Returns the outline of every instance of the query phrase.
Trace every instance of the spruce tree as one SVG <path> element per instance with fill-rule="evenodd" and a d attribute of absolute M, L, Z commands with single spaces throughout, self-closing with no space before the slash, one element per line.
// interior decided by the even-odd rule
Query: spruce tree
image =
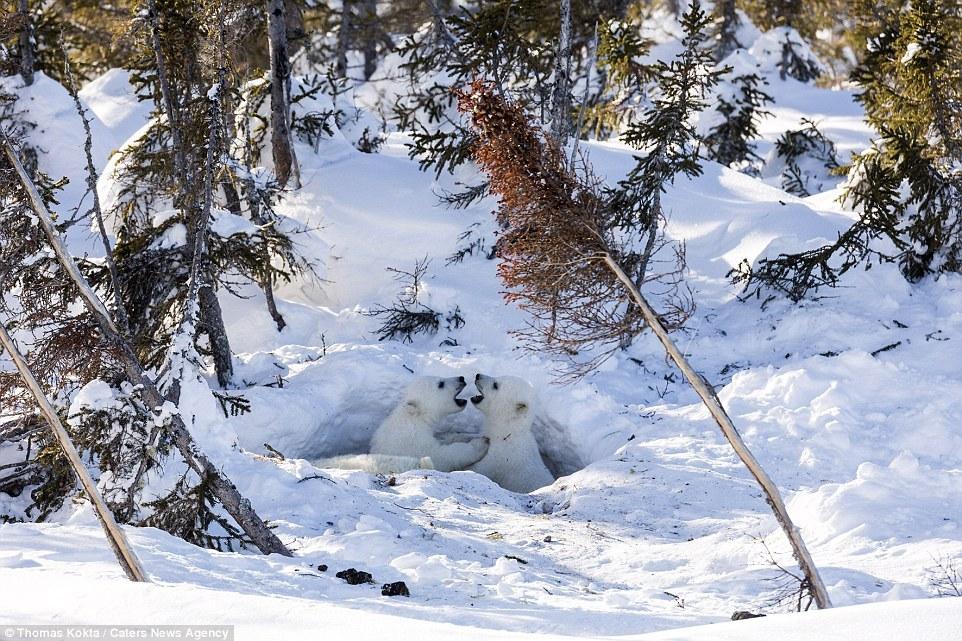
<path fill-rule="evenodd" d="M 35 61 L 36 53 L 34 18 L 31 14 L 29 0 L 17 0 L 18 8 L 19 28 L 18 41 L 19 71 L 24 84 L 28 86 L 33 85 L 36 65 Z"/>
<path fill-rule="evenodd" d="M 881 134 L 873 150 L 860 158 L 847 192 L 847 200 L 856 206 L 884 206 L 900 214 L 901 226 L 896 232 L 901 250 L 898 257 L 902 271 L 909 280 L 916 281 L 930 273 L 962 270 L 962 96 L 962 45 L 958 37 L 962 24 L 962 10 L 958 5 L 930 0 L 919 0 L 901 14 L 896 38 L 887 32 L 880 33 L 873 43 L 875 51 L 857 71 L 855 77 L 864 88 L 858 99 L 865 106 L 867 119 Z M 903 181 L 909 193 L 893 200 L 889 194 L 880 193 L 864 176 L 874 170 L 883 171 Z"/>
<path fill-rule="evenodd" d="M 153 356 L 166 397 L 162 397 L 118 331 L 100 321 L 95 306 L 84 305 L 78 284 L 69 276 L 33 214 L 37 209 L 25 195 L 29 179 L 19 179 L 9 152 L 0 157 L 0 279 L 3 291 L 17 294 L 0 300 L 0 315 L 9 327 L 31 338 L 25 350 L 29 365 L 60 412 L 78 448 L 98 471 L 108 503 L 119 521 L 159 527 L 196 544 L 228 550 L 251 542 L 265 550 L 251 531 L 267 532 L 227 479 L 196 448 L 183 422 L 165 401 L 177 402 L 181 385 L 190 382 L 206 387 L 197 370 L 198 353 L 217 356 L 204 290 L 215 300 L 214 279 L 248 273 L 236 267 L 252 256 L 260 265 L 265 257 L 249 234 L 211 234 L 211 218 L 228 216 L 215 204 L 214 191 L 229 164 L 225 122 L 228 13 L 234 4 L 213 2 L 199 6 L 171 1 L 145 15 L 140 86 L 158 109 L 143 137 L 123 151 L 114 215 L 119 223 L 114 257 L 132 335 L 142 354 Z M 17 461 L 0 478 L 0 492 L 30 495 L 21 502 L 24 512 L 7 516 L 43 520 L 74 494 L 75 481 L 57 446 L 34 416 L 33 405 L 16 376 L 7 371 L 0 376 L 0 402 L 7 411 L 0 421 L 0 450 L 13 448 Z M 98 287 L 104 293 L 115 280 L 100 261 L 80 260 L 82 269 L 99 278 Z M 46 205 L 54 205 L 54 184 L 37 171 L 34 180 Z M 214 392 L 224 408 L 242 411 L 247 405 L 242 397 Z M 160 57 L 151 48 L 156 25 L 170 36 Z M 162 64 L 173 53 L 179 54 L 180 66 Z M 214 25 L 212 32 L 198 29 L 202 24 Z"/>
<path fill-rule="evenodd" d="M 758 125 L 761 118 L 771 114 L 764 109 L 765 105 L 770 104 L 774 99 L 760 87 L 768 84 L 764 79 L 756 74 L 743 74 L 731 79 L 731 92 L 727 94 L 721 92 L 718 96 L 715 111 L 718 115 L 719 122 L 711 128 L 704 138 L 707 155 L 710 159 L 730 167 L 742 166 L 750 173 L 758 173 L 751 163 L 761 159 L 755 151 L 756 145 L 753 141 L 759 137 Z"/>
<path fill-rule="evenodd" d="M 549 122 L 552 109 L 552 78 L 558 61 L 556 44 L 561 28 L 561 0 L 534 0 L 523 2 L 512 0 L 472 0 L 458 4 L 457 9 L 446 13 L 437 0 L 425 3 L 432 8 L 431 21 L 403 40 L 397 50 L 404 61 L 400 68 L 405 73 L 408 86 L 392 107 L 393 125 L 411 135 L 410 156 L 418 159 L 422 169 L 435 171 L 438 175 L 468 161 L 475 136 L 457 115 L 451 90 L 466 85 L 476 78 L 490 80 L 502 94 L 521 101 L 527 110 L 541 122 Z M 594 48 L 595 27 L 612 18 L 625 16 L 625 3 L 617 0 L 605 0 L 595 3 L 571 3 L 570 66 L 570 88 L 582 86 L 579 81 L 586 73 L 586 62 Z"/>
<path fill-rule="evenodd" d="M 622 140 L 645 154 L 636 157 L 636 164 L 617 186 L 609 190 L 608 197 L 622 227 L 640 235 L 643 239 L 635 261 L 629 261 L 633 268 L 632 279 L 640 286 L 644 281 L 649 262 L 656 247 L 659 226 L 664 217 L 661 196 L 679 173 L 694 177 L 702 172 L 695 118 L 707 105 L 706 97 L 726 70 L 715 69 L 713 54 L 706 44 L 712 19 L 695 0 L 680 19 L 684 34 L 682 41 L 683 50 L 670 62 L 659 61 L 655 66 L 656 85 L 650 108 L 640 117 L 628 126 Z"/>
<path fill-rule="evenodd" d="M 282 192 L 275 179 L 257 168 L 263 165 L 263 129 L 250 125 L 267 115 L 246 109 L 234 117 L 235 107 L 245 104 L 244 88 L 252 84 L 228 74 L 218 96 L 224 102 L 219 120 L 212 121 L 207 93 L 217 83 L 215 56 L 230 56 L 245 44 L 241 34 L 231 33 L 222 54 L 210 25 L 218 25 L 218 15 L 234 16 L 248 10 L 248 0 L 217 0 L 201 5 L 183 0 L 165 0 L 151 3 L 156 10 L 134 24 L 140 43 L 131 78 L 142 100 L 152 103 L 154 110 L 148 127 L 117 154 L 111 176 L 114 186 L 111 209 L 117 240 L 114 251 L 133 339 L 145 364 L 159 368 L 164 362 L 183 308 L 196 232 L 205 200 L 203 188 L 209 140 L 215 140 L 212 217 L 215 223 L 206 248 L 204 278 L 211 286 L 200 289 L 199 353 L 212 359 L 220 386 L 229 386 L 231 373 L 229 342 L 215 289 L 231 287 L 238 274 L 257 283 L 265 292 L 268 308 L 280 329 L 285 324 L 273 301 L 272 284 L 311 268 L 294 253 L 292 239 L 274 210 Z M 91 275 L 94 283 L 103 286 L 108 275 L 102 270 Z M 254 84 L 268 96 L 271 83 L 262 81 Z M 266 19 L 261 32 L 261 47 L 267 40 Z M 211 129 L 221 130 L 219 135 L 211 139 Z M 250 69 L 263 80 L 263 70 Z M 231 18 L 231 26 L 244 23 Z M 266 5 L 258 4 L 262 17 Z"/>
<path fill-rule="evenodd" d="M 393 107 L 393 116 L 399 129 L 411 133 L 410 157 L 417 158 L 423 170 L 431 169 L 437 174 L 451 170 L 468 160 L 474 135 L 459 121 L 451 88 L 466 85 L 475 77 L 489 78 L 503 91 L 524 91 L 526 101 L 540 114 L 547 116 L 550 103 L 550 78 L 555 65 L 555 52 L 548 40 L 533 37 L 540 33 L 551 33 L 551 41 L 558 36 L 558 23 L 549 19 L 555 7 L 550 0 L 520 3 L 509 0 L 497 0 L 490 2 L 467 2 L 459 11 L 449 16 L 437 14 L 431 26 L 420 30 L 403 41 L 398 50 L 405 62 L 401 65 L 409 84 L 408 91 L 397 99 Z"/>
<path fill-rule="evenodd" d="M 581 134 L 604 139 L 619 131 L 627 121 L 637 116 L 646 103 L 648 89 L 655 72 L 652 66 L 639 61 L 649 50 L 652 43 L 642 38 L 640 26 L 630 19 L 609 19 L 599 24 L 596 63 L 598 77 L 596 81 L 597 88 L 585 107 L 584 122 Z"/>
<path fill-rule="evenodd" d="M 159 366 L 163 363 L 186 289 L 191 247 L 201 206 L 200 177 L 210 124 L 206 104 L 207 83 L 201 58 L 204 41 L 203 14 L 194 3 L 183 0 L 151 1 L 145 18 L 138 23 L 141 44 L 131 78 L 140 98 L 153 102 L 154 114 L 144 134 L 121 151 L 112 177 L 117 191 L 110 214 L 115 221 L 117 241 L 114 250 L 133 338 L 146 365 Z M 203 325 L 209 331 L 211 349 L 217 349 L 223 322 L 215 296 L 207 295 Z M 230 382 L 229 355 L 220 354 L 218 376 L 223 386 Z M 94 275 L 94 283 L 104 283 L 107 274 Z"/>
<path fill-rule="evenodd" d="M 755 293 L 768 286 L 797 300 L 818 287 L 836 285 L 842 274 L 859 265 L 869 266 L 876 261 L 897 262 L 904 276 L 913 283 L 929 274 L 962 271 L 962 137 L 962 45 L 957 38 L 962 22 L 959 8 L 933 0 L 920 0 L 903 12 L 888 4 L 888 10 L 879 10 L 873 2 L 861 5 L 861 29 L 873 35 L 867 36 L 867 53 L 853 76 L 860 86 L 859 101 L 864 105 L 867 118 L 880 134 L 870 148 L 855 159 L 842 200 L 857 211 L 860 218 L 834 242 L 813 250 L 764 259 L 756 266 L 744 264 L 732 275 Z"/>
<path fill-rule="evenodd" d="M 805 197 L 824 191 L 829 180 L 840 168 L 834 143 L 821 132 L 813 121 L 802 118 L 802 129 L 785 131 L 775 144 L 775 164 L 782 164 L 779 171 L 782 189 L 796 196 Z"/>

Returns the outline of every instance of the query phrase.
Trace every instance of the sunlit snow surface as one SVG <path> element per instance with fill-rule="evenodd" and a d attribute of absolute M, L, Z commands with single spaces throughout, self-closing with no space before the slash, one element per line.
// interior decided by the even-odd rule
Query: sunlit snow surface
<path fill-rule="evenodd" d="M 185 390 L 184 411 L 196 415 L 193 430 L 204 448 L 295 552 L 294 559 L 204 551 L 156 530 L 126 528 L 156 586 L 125 583 L 88 508 L 70 504 L 48 524 L 0 525 L 1 622 L 226 622 L 239 624 L 239 638 L 366 638 L 516 638 L 522 631 L 581 636 L 633 635 L 725 620 L 736 610 L 782 611 L 766 546 L 779 563 L 792 567 L 786 544 L 750 478 L 654 340 L 647 336 L 578 384 L 554 386 L 551 361 L 521 352 L 510 330 L 523 328 L 524 315 L 503 303 L 493 261 L 478 255 L 445 267 L 462 231 L 473 227 L 492 242 L 491 200 L 461 213 L 437 206 L 437 192 L 476 177 L 468 168 L 436 182 L 407 158 L 402 137 L 394 136 L 377 155 L 360 154 L 342 137 L 299 151 L 304 188 L 287 196 L 279 211 L 313 230 L 297 237 L 303 252 L 317 261 L 318 280 L 285 284 L 277 297 L 289 327 L 278 335 L 257 290 L 246 300 L 222 297 L 236 364 L 236 380 L 254 411 L 226 420 L 204 390 Z M 834 238 L 852 219 L 826 193 L 800 200 L 763 181 L 706 162 L 703 177 L 678 180 L 665 197 L 671 236 L 685 241 L 697 312 L 678 341 L 696 368 L 714 383 L 746 441 L 779 484 L 837 606 L 933 596 L 936 563 L 962 559 L 962 279 L 952 276 L 911 286 L 889 264 L 847 274 L 840 289 L 806 303 L 739 301 L 725 274 L 742 260 L 813 246 Z M 411 373 L 471 377 L 477 372 L 525 376 L 540 390 L 542 414 L 537 426 L 546 454 L 584 468 L 529 496 L 513 494 L 472 473 L 408 472 L 393 485 L 361 472 L 318 470 L 302 459 L 363 451 L 373 430 L 392 408 Z M 651 639 L 958 639 L 960 601 L 945 599 L 870 606 L 659 633 Z M 763 155 L 780 134 L 806 115 L 837 143 L 843 156 L 866 145 L 870 134 L 851 95 L 775 80 L 770 90 L 778 101 L 763 127 Z M 33 134 L 48 173 L 72 178 L 59 210 L 65 215 L 83 196 L 82 133 L 64 90 L 42 77 L 23 105 L 44 125 Z M 407 344 L 376 341 L 377 320 L 360 312 L 392 301 L 400 287 L 386 267 L 409 269 L 424 256 L 431 258 L 423 301 L 443 313 L 458 305 L 467 325 Z M 86 86 L 82 98 L 94 110 L 97 165 L 143 125 L 144 112 L 119 71 Z M 616 143 L 583 144 L 596 173 L 616 181 L 632 164 L 632 151 Z M 348 566 L 370 571 L 377 586 L 349 586 L 332 575 Z M 70 241 L 77 251 L 97 252 L 90 228 L 72 227 Z M 411 598 L 380 597 L 380 582 L 406 581 Z M 477 430 L 481 416 L 470 408 L 455 418 L 456 429 Z M 290 458 L 278 465 L 262 457 L 267 442 Z"/>

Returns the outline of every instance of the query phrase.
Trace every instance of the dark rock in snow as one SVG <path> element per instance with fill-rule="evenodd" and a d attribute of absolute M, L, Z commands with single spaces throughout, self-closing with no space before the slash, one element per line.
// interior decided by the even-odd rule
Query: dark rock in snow
<path fill-rule="evenodd" d="M 737 611 L 731 616 L 731 620 L 735 621 L 740 620 L 749 619 L 763 617 L 767 616 L 761 613 L 755 614 L 748 611 Z"/>
<path fill-rule="evenodd" d="M 389 583 L 382 585 L 381 594 L 384 596 L 402 596 L 409 597 L 410 593 L 406 585 L 402 580 L 397 582 Z"/>
<path fill-rule="evenodd" d="M 367 572 L 357 570 L 354 568 L 349 568 L 349 569 L 337 572 L 335 576 L 346 581 L 349 585 L 357 585 L 367 583 L 374 583 L 373 578 L 371 574 Z"/>

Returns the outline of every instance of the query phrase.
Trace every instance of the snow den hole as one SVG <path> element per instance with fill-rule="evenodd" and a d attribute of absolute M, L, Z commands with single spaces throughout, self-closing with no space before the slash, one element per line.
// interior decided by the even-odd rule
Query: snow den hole
<path fill-rule="evenodd" d="M 293 384 L 283 389 L 269 388 L 252 388 L 248 390 L 253 402 L 254 412 L 233 420 L 236 426 L 240 445 L 250 451 L 266 453 L 265 443 L 289 458 L 301 458 L 313 462 L 369 452 L 371 438 L 375 431 L 402 400 L 405 388 L 411 380 L 376 376 L 332 386 L 326 377 L 323 385 Z M 586 466 L 591 460 L 575 445 L 567 426 L 547 415 L 536 402 L 530 428 L 537 442 L 541 460 L 555 478 L 569 475 Z M 468 439 L 482 434 L 484 416 L 469 403 L 464 411 L 448 415 L 434 430 L 435 437 L 442 443 Z M 479 393 L 473 380 L 458 394 L 458 398 L 469 399 Z M 341 467 L 329 461 L 327 467 Z"/>

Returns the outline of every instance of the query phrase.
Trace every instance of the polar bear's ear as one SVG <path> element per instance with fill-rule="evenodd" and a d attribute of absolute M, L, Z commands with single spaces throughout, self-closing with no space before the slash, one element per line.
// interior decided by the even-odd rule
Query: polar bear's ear
<path fill-rule="evenodd" d="M 529 408 L 528 404 L 523 402 L 518 402 L 515 409 L 517 415 L 522 416 L 528 412 Z"/>
<path fill-rule="evenodd" d="M 416 400 L 408 400 L 405 404 L 405 408 L 407 412 L 410 416 L 417 416 L 421 414 L 421 408 L 419 404 Z"/>

